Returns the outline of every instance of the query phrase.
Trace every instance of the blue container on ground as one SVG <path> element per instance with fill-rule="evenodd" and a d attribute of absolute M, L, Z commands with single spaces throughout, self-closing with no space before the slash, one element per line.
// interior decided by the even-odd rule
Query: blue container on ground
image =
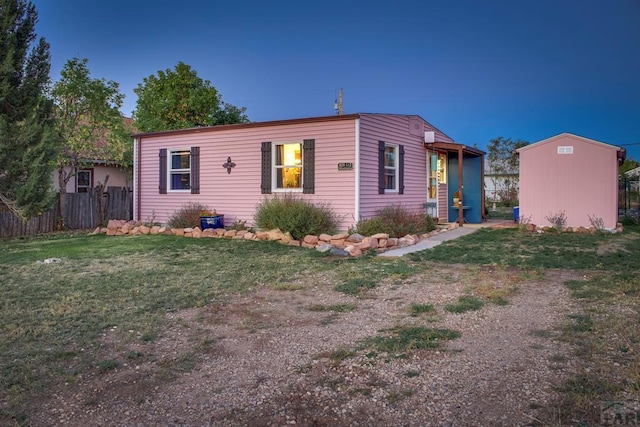
<path fill-rule="evenodd" d="M 519 206 L 515 206 L 513 209 L 513 214 L 514 222 L 518 222 L 519 220 Z"/>
<path fill-rule="evenodd" d="M 208 229 L 224 228 L 224 215 L 214 215 L 216 216 L 200 217 L 201 230 Z"/>

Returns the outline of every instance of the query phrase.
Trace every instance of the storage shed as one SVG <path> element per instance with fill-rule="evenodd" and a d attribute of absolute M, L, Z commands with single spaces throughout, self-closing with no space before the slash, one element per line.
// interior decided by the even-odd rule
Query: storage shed
<path fill-rule="evenodd" d="M 624 160 L 626 152 L 622 148 L 568 133 L 563 133 L 518 149 L 520 160 L 520 192 L 519 212 L 520 220 L 540 225 L 551 225 L 549 218 L 563 213 L 566 218 L 568 227 L 589 227 L 597 220 L 606 228 L 615 228 L 618 217 L 618 165 Z"/>

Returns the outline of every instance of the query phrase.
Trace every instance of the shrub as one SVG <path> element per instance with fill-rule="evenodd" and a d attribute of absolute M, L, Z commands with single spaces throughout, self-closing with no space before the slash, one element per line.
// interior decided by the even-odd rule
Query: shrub
<path fill-rule="evenodd" d="M 313 203 L 293 193 L 285 193 L 281 195 L 275 195 L 271 198 L 267 199 L 258 204 L 255 216 L 255 224 L 262 229 L 272 229 L 277 228 L 284 232 L 289 232 L 295 240 L 301 240 L 307 235 L 318 235 L 322 233 L 333 234 L 337 227 L 337 218 L 328 204 L 322 203 Z"/>
<path fill-rule="evenodd" d="M 630 215 L 626 215 L 620 219 L 620 223 L 621 222 L 623 226 L 631 226 L 636 225 L 640 223 L 637 219 Z"/>
<path fill-rule="evenodd" d="M 383 222 L 382 218 L 376 217 L 368 219 L 364 219 L 357 222 L 356 227 L 356 232 L 364 236 L 370 236 L 374 235 L 378 233 L 382 233 L 391 234 L 392 230 L 391 227 Z"/>
<path fill-rule="evenodd" d="M 429 216 L 419 213 L 411 212 L 399 205 L 390 205 L 380 210 L 375 217 L 359 221 L 356 225 L 357 232 L 362 235 L 369 236 L 379 233 L 385 233 L 390 235 L 390 237 L 402 237 L 408 234 L 413 234 L 422 233 L 434 230 L 436 227 L 436 221 Z"/>
<path fill-rule="evenodd" d="M 558 231 L 562 231 L 566 226 L 567 222 L 567 218 L 564 210 L 557 213 L 548 215 L 549 216 L 545 216 L 545 219 L 551 223 L 554 228 Z"/>
<path fill-rule="evenodd" d="M 169 218 L 168 225 L 173 228 L 177 228 L 200 227 L 200 212 L 210 211 L 206 206 L 198 202 L 190 202 L 183 205 L 180 210 L 177 211 Z"/>
<path fill-rule="evenodd" d="M 594 216 L 592 218 L 592 216 L 588 214 L 588 218 L 592 227 L 593 227 L 597 230 L 602 230 L 606 227 L 604 227 L 604 222 L 603 218 Z"/>

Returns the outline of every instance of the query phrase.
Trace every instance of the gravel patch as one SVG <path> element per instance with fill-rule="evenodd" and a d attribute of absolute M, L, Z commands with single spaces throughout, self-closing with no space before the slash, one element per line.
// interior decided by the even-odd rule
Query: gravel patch
<path fill-rule="evenodd" d="M 536 422 L 540 409 L 557 397 L 554 389 L 572 369 L 569 348 L 553 338 L 565 315 L 575 310 L 562 283 L 576 273 L 548 270 L 543 277 L 525 278 L 517 271 L 499 271 L 435 266 L 428 274 L 383 283 L 361 299 L 334 292 L 331 284 L 300 281 L 301 290 L 279 291 L 265 287 L 229 302 L 168 314 L 169 328 L 153 343 L 121 339 L 114 330 L 105 332 L 103 359 L 108 357 L 121 361 L 117 369 L 85 378 L 54 391 L 48 400 L 36 403 L 30 418 L 33 425 L 210 426 L 248 425 L 253 426 L 366 426 L 381 425 L 418 426 L 527 425 Z M 362 347 L 361 342 L 397 325 L 415 325 L 459 331 L 462 337 L 442 343 L 440 348 L 389 354 Z M 477 311 L 455 314 L 446 312 L 442 307 L 473 291 L 475 285 L 488 282 L 509 287 L 516 282 L 518 290 L 504 307 L 489 303 Z M 437 313 L 412 317 L 408 309 L 411 303 L 432 304 Z M 355 304 L 354 311 L 334 312 L 327 309 L 334 304 Z M 309 311 L 310 305 L 326 305 L 327 311 Z"/>

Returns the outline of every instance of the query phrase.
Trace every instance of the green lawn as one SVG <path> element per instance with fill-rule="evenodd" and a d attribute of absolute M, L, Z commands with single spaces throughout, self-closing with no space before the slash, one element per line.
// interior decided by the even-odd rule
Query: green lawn
<path fill-rule="evenodd" d="M 445 242 L 432 250 L 415 253 L 409 256 L 412 260 L 419 261 L 425 260 L 452 263 L 479 264 L 493 264 L 534 268 L 554 268 L 611 270 L 615 271 L 628 270 L 640 270 L 640 229 L 636 226 L 628 228 L 627 232 L 619 234 L 604 233 L 588 234 L 546 232 L 541 234 L 524 232 L 516 228 L 498 229 L 483 228 L 463 238 Z"/>
<path fill-rule="evenodd" d="M 433 262 L 518 266 L 528 269 L 561 268 L 608 271 L 610 282 L 604 290 L 593 289 L 594 285 L 584 288 L 573 283 L 577 295 L 597 295 L 601 291 L 611 302 L 621 295 L 620 286 L 614 283 L 640 274 L 640 230 L 636 227 L 617 235 L 539 234 L 510 229 L 497 230 L 483 229 L 466 237 L 445 243 L 434 249 L 396 259 L 367 256 L 356 259 L 335 258 L 313 251 L 269 242 L 217 239 L 193 239 L 171 236 L 130 236 L 114 237 L 65 234 L 0 242 L 0 398 L 0 424 L 7 420 L 28 422 L 23 410 L 25 401 L 65 382 L 72 382 L 85 372 L 110 369 L 110 361 L 95 360 L 93 354 L 101 345 L 101 333 L 117 324 L 118 331 L 137 330 L 141 340 L 152 340 L 161 334 L 166 312 L 223 302 L 231 296 L 251 291 L 260 285 L 284 290 L 312 285 L 316 279 L 331 284 L 335 291 L 360 296 L 384 280 L 400 280 L 428 271 Z M 638 314 L 638 293 L 634 293 L 632 308 Z M 60 263 L 44 264 L 40 261 L 59 257 Z M 631 326 L 638 330 L 639 316 L 635 317 Z M 594 300 L 582 298 L 586 305 Z"/>
<path fill-rule="evenodd" d="M 90 356 L 100 345 L 99 337 L 106 329 L 116 325 L 120 331 L 132 330 L 141 331 L 143 339 L 152 339 L 162 332 L 164 313 L 223 301 L 233 295 L 248 292 L 258 286 L 269 286 L 275 289 L 293 289 L 304 284 L 312 285 L 316 277 L 331 281 L 337 287 L 346 286 L 352 294 L 360 294 L 385 279 L 402 278 L 427 268 L 426 264 L 409 266 L 408 260 L 365 257 L 357 259 L 332 258 L 314 251 L 268 242 L 219 239 L 193 239 L 171 236 L 106 237 L 77 234 L 62 234 L 48 237 L 2 241 L 0 255 L 0 400 L 10 403 L 1 407 L 1 411 L 18 411 L 25 399 L 53 385 L 71 381 L 99 363 Z M 45 264 L 41 261 L 57 257 L 61 263 Z M 16 414 L 4 413 L 11 418 Z"/>

